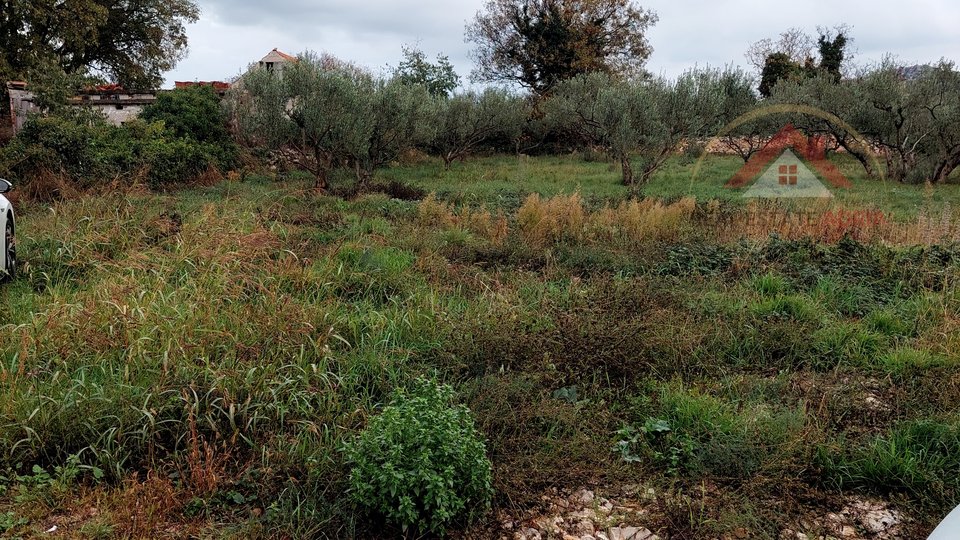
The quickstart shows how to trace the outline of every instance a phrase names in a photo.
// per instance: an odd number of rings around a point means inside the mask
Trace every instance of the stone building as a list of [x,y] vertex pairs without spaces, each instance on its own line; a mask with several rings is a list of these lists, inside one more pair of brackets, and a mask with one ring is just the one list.
[[[134,93],[128,92],[116,85],[100,85],[86,90],[69,99],[67,103],[73,106],[95,108],[106,118],[107,122],[113,125],[120,125],[139,116],[145,106],[153,103],[156,99],[156,93]],[[35,103],[35,96],[28,88],[27,83],[17,81],[6,84],[10,100],[11,122],[14,136],[21,129],[31,113],[41,112]]]

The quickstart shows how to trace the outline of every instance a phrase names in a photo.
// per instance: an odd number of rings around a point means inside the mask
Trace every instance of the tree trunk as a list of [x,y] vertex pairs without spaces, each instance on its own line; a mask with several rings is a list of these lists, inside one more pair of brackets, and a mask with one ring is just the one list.
[[624,155],[620,157],[620,162],[622,170],[622,181],[623,185],[630,186],[634,184],[634,176],[632,166],[630,162],[629,156]]
[[316,162],[316,169],[314,172],[315,179],[314,188],[320,191],[326,191],[328,187],[329,172],[331,168],[332,159],[325,153],[315,148],[314,151],[314,158]]
[[960,166],[960,154],[956,154],[945,159],[938,164],[934,174],[933,183],[945,183],[953,172]]
[[838,146],[843,149],[860,163],[864,170],[866,175],[870,178],[875,178],[877,173],[874,169],[870,157],[869,150],[862,147],[863,143],[854,139],[852,142],[846,137],[835,132],[830,134],[832,134]]
[[373,171],[368,169],[367,167],[362,166],[360,160],[356,160],[355,163],[356,179],[359,186],[364,187],[368,185],[371,181],[373,176]]

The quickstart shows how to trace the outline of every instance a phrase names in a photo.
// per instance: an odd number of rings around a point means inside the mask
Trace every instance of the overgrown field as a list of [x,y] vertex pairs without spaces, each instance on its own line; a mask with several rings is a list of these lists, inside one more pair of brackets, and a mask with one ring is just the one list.
[[691,162],[676,160],[635,198],[607,165],[566,158],[502,158],[457,163],[449,173],[433,162],[387,169],[379,180],[400,180],[436,193],[414,201],[367,193],[348,200],[315,193],[307,177],[256,177],[170,194],[115,194],[22,208],[18,229],[22,275],[0,291],[0,535],[31,537],[55,526],[62,537],[388,537],[400,534],[351,504],[343,445],[378,412],[392,391],[422,376],[449,383],[472,412],[493,466],[494,510],[464,530],[479,537],[495,525],[495,512],[516,514],[537,506],[548,488],[640,484],[669,495],[651,503],[646,526],[666,539],[717,537],[745,529],[755,538],[773,538],[805,516],[836,511],[845,495],[879,497],[908,515],[904,537],[922,537],[960,500],[960,245],[950,202],[960,200],[958,186],[888,186],[859,182],[830,207],[748,206],[713,184],[737,162],[711,158],[704,181],[683,181]]

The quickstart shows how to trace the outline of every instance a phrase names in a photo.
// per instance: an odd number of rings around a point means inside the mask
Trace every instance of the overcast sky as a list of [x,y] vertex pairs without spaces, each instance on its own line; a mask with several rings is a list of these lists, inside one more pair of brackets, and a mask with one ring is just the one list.
[[[202,11],[200,21],[189,27],[190,53],[167,77],[168,88],[174,80],[224,80],[235,76],[275,47],[292,55],[306,50],[325,51],[377,70],[398,64],[403,44],[416,44],[432,58],[438,51],[448,55],[462,78],[467,79],[473,66],[469,57],[470,45],[464,42],[464,25],[486,3],[482,0],[256,0],[199,0]],[[818,25],[852,24],[858,63],[876,61],[891,52],[908,64],[933,62],[943,57],[960,61],[960,35],[956,34],[960,17],[960,3],[955,0],[845,0],[813,0],[773,3],[741,0],[646,0],[637,4],[653,9],[661,18],[648,36],[655,50],[647,65],[650,71],[672,77],[693,66],[745,64],[744,53],[750,44],[764,37],[774,37],[787,28],[796,26],[814,33]]]

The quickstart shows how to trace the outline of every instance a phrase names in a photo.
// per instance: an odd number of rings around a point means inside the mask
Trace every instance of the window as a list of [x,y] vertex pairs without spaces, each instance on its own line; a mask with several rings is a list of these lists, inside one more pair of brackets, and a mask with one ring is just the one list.
[[796,185],[797,183],[798,165],[779,165],[779,185]]

